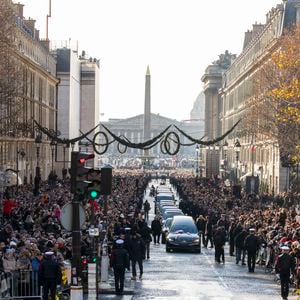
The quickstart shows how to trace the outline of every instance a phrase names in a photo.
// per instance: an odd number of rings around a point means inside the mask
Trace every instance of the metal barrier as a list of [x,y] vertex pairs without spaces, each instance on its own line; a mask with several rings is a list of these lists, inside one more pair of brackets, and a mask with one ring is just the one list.
[[11,272],[1,273],[0,280],[1,278],[1,286],[0,291],[1,299],[5,299],[9,300],[16,299],[42,299],[42,288],[39,282],[38,276],[38,272],[27,270],[17,270],[19,271]]

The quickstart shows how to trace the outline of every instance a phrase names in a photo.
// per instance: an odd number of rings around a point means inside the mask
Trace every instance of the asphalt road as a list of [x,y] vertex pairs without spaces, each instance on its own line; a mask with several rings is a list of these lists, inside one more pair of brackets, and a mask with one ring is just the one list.
[[[265,273],[262,267],[257,267],[255,273],[248,273],[247,266],[236,265],[233,257],[229,257],[227,247],[225,251],[225,264],[216,264],[214,261],[214,249],[202,249],[202,254],[176,252],[166,253],[164,244],[156,245],[151,244],[150,260],[144,260],[144,274],[143,279],[134,281],[130,280],[131,274],[127,271],[125,282],[125,290],[133,293],[133,295],[125,295],[121,296],[109,295],[101,295],[99,299],[160,299],[209,300],[221,300],[225,299],[244,300],[254,300],[281,299],[280,294],[280,286],[274,281],[274,275]],[[290,294],[289,300],[296,300],[297,296]],[[111,276],[108,284],[113,287],[113,277]],[[147,197],[152,203],[151,198]]]

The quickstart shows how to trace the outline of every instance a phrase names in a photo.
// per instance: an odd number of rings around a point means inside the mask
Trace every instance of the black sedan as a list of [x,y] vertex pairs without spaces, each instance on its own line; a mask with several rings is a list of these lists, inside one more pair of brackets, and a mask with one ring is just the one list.
[[200,254],[201,250],[200,241],[200,237],[196,226],[194,221],[192,217],[186,216],[174,216],[174,217],[166,242],[166,251],[169,252],[172,250],[187,250],[194,251]]

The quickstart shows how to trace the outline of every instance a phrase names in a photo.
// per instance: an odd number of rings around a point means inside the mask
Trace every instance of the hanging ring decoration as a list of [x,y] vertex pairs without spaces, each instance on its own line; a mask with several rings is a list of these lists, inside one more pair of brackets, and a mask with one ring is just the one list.
[[[166,136],[164,142],[165,140],[165,148],[166,152],[170,155],[175,155],[179,152],[180,146],[180,142],[179,135],[176,133],[172,131],[170,132],[168,132]],[[174,143],[176,146],[174,151],[171,151],[170,141],[169,143],[168,139],[173,140],[174,137],[176,141],[174,141]],[[172,137],[173,135],[173,139]]]
[[167,155],[168,154],[165,149],[166,149],[166,145],[165,144],[166,142],[169,143],[169,141],[165,141],[165,139],[163,139],[160,144],[160,150],[162,154]]
[[[93,138],[92,143],[94,151],[99,155],[100,155],[104,154],[107,150],[109,145],[108,141],[108,137],[106,133],[101,131],[100,131],[96,133]],[[96,139],[98,135],[103,135],[103,136],[105,140],[105,144],[102,144],[96,143]],[[96,147],[97,146],[104,146],[104,149],[102,151],[98,151]]]
[[[120,154],[124,154],[127,150],[128,146],[123,144],[122,145],[124,146],[124,150],[123,151],[120,149],[121,143],[119,142],[118,141],[117,148]],[[125,141],[130,142],[128,138],[127,139],[124,135],[120,135],[119,138],[124,138]]]

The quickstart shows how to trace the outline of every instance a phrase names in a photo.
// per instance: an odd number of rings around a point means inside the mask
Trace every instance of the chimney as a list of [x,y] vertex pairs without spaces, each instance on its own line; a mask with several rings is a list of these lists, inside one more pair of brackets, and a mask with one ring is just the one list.
[[21,17],[19,18],[23,19],[23,11],[24,5],[20,3],[13,3],[13,6],[14,10],[18,17]]
[[35,29],[35,31],[34,36],[35,40],[39,40],[39,30]]
[[250,42],[251,42],[253,33],[252,32],[252,31],[247,30],[249,31],[245,32],[244,42],[243,46],[243,50],[247,47]]
[[35,29],[35,22],[37,22],[33,19],[29,18],[30,19],[24,20],[24,24],[29,28],[32,33],[32,35],[34,35]]
[[252,34],[252,38],[254,38],[259,34],[261,33],[264,27],[264,25],[262,24],[258,24],[256,23],[252,25],[253,27]]

